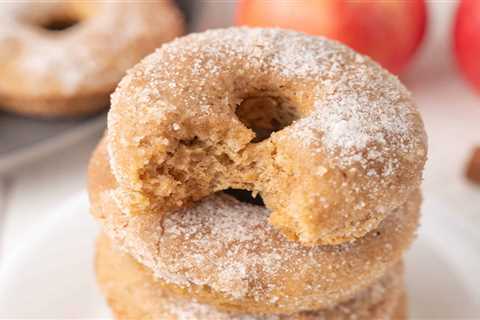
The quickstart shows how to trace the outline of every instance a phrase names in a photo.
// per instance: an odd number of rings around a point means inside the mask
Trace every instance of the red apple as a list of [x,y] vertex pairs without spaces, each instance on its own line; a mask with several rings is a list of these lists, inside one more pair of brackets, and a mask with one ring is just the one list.
[[236,16],[236,24],[243,25],[265,27],[273,26],[292,29],[312,34],[321,35],[341,41],[356,50],[370,56],[392,72],[398,73],[405,67],[420,44],[425,32],[426,22],[426,9],[425,0],[384,1],[312,0],[280,1],[253,0],[240,0],[237,7]]
[[472,83],[476,89],[480,92],[480,1],[476,0],[462,0],[457,11],[454,30],[454,49],[459,66],[468,81]]

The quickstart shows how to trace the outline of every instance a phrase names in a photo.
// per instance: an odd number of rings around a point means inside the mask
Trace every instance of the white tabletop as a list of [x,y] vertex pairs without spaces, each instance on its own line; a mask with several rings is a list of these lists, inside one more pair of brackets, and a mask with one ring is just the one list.
[[14,170],[0,180],[0,262],[2,254],[7,254],[15,249],[21,242],[23,237],[48,216],[54,208],[60,205],[64,199],[68,198],[72,194],[86,188],[86,170],[89,157],[100,137],[100,133],[90,136],[80,143],[70,146],[43,158],[37,162]]
[[[475,144],[480,144],[480,95],[475,95],[460,77],[453,62],[450,47],[450,17],[453,12],[451,2],[435,2],[429,4],[434,11],[427,40],[413,64],[403,79],[407,86],[413,91],[424,118],[429,136],[430,149],[429,153],[430,157],[425,175],[424,191],[425,197],[440,200],[451,208],[452,219],[458,217],[467,220],[469,224],[480,227],[480,188],[466,182],[463,175],[464,166],[470,151]],[[14,251],[25,236],[70,195],[85,188],[87,160],[100,136],[99,132],[81,142],[58,151],[32,164],[12,171],[0,178],[0,256]]]

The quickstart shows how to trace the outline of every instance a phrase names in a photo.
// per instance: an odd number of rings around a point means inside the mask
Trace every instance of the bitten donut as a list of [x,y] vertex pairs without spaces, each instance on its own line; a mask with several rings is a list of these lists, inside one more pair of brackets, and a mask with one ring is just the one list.
[[45,117],[76,116],[92,113],[108,106],[109,98],[125,71],[164,42],[171,40],[183,32],[183,20],[177,8],[169,1],[126,2],[96,1],[23,1],[19,3],[0,3],[0,109],[28,115]]
[[413,193],[407,202],[381,222],[378,228],[352,243],[307,247],[296,241],[290,241],[268,224],[269,209],[263,207],[241,202],[230,196],[220,193],[205,198],[191,207],[177,210],[164,218],[157,214],[129,215],[122,212],[112,196],[117,185],[110,168],[104,139],[93,155],[89,169],[89,188],[91,211],[100,222],[104,231],[120,249],[126,252],[155,274],[161,286],[176,296],[186,299],[195,299],[200,303],[210,304],[227,311],[268,314],[289,314],[305,310],[312,310],[331,307],[342,301],[346,301],[384,275],[386,271],[395,264],[412,241],[418,223],[420,197],[418,192]]
[[163,215],[216,192],[230,188],[245,189],[260,194],[271,212],[270,222],[291,238],[310,244],[338,244],[361,237],[378,226],[387,215],[403,205],[419,187],[426,156],[426,137],[422,121],[409,93],[395,77],[367,58],[338,43],[319,37],[278,29],[229,28],[186,36],[163,46],[128,72],[112,97],[112,107],[108,117],[108,144],[112,169],[118,183],[114,196],[122,211],[131,214],[148,214],[154,212]]
[[116,251],[106,236],[100,236],[97,242],[96,261],[97,280],[113,312],[117,319],[150,319],[173,320],[335,320],[354,320],[390,319],[395,320],[406,319],[402,314],[405,307],[402,295],[403,289],[403,271],[401,265],[397,266],[391,270],[386,275],[366,289],[359,293],[353,298],[333,308],[320,311],[303,312],[290,315],[275,315],[265,316],[248,314],[228,313],[217,310],[213,307],[188,300],[173,297],[164,288],[159,281],[154,279],[151,271],[144,268],[129,256]]

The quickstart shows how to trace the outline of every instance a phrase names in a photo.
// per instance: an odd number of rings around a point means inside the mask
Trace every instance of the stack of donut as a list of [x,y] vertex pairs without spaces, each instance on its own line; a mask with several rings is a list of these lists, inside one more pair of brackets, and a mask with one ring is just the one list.
[[404,319],[406,310],[402,256],[414,237],[418,222],[421,197],[419,190],[427,149],[423,123],[409,93],[396,78],[369,59],[334,41],[290,31],[275,29],[230,28],[189,35],[164,45],[128,72],[113,94],[107,133],[92,157],[89,169],[89,189],[92,213],[101,224],[103,232],[97,243],[96,269],[99,283],[117,319],[187,319],[191,320],[264,319]]
[[0,109],[29,116],[44,117],[70,117],[87,115],[108,107],[109,97],[126,71],[147,54],[163,43],[169,41],[183,33],[183,20],[178,9],[168,0],[136,2],[128,1],[123,2],[101,1],[23,1],[0,4]]

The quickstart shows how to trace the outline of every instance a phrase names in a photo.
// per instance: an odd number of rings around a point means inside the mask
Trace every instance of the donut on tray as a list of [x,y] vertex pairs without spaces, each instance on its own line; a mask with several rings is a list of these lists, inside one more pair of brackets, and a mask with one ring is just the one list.
[[107,107],[109,103],[109,97],[126,71],[143,57],[165,42],[182,34],[184,29],[182,17],[172,1],[163,1],[142,2],[80,1],[28,1],[5,3],[0,4],[0,109],[27,115],[43,117],[78,116],[93,113]]

